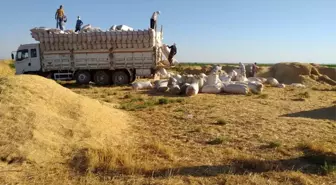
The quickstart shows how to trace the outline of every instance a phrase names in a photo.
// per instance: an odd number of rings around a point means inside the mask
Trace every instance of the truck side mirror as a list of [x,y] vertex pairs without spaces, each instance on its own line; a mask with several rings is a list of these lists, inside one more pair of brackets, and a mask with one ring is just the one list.
[[12,52],[11,57],[13,61],[14,59],[14,54]]

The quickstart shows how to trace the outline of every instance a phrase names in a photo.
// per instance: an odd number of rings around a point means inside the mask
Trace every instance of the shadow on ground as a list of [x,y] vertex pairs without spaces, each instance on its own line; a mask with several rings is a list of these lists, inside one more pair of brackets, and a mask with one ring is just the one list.
[[[261,173],[273,171],[277,172],[292,171],[299,171],[303,173],[309,174],[322,175],[326,175],[331,172],[335,172],[336,168],[336,154],[332,152],[328,152],[315,150],[305,146],[297,148],[302,151],[303,151],[304,155],[299,157],[286,159],[272,160],[262,160],[254,158],[248,159],[235,159],[231,161],[227,164],[221,165],[208,165],[185,167],[160,169],[147,174],[148,177],[158,177],[181,176],[186,176],[203,177],[216,176],[222,174],[231,174],[242,175],[248,173]],[[326,164],[328,164],[329,168],[327,168]]]
[[232,163],[225,165],[207,165],[186,167],[174,168],[160,169],[147,174],[148,177],[158,177],[181,176],[186,176],[203,177],[216,176],[222,174],[231,174],[242,175],[248,173],[261,173],[273,171],[281,172],[286,171],[301,171],[301,173],[322,175],[324,173],[320,165],[313,163],[308,162],[306,157],[297,157],[299,158],[294,158],[282,160],[255,160],[257,159],[249,160],[235,160],[230,162]]
[[313,110],[305,111],[294,113],[283,115],[281,116],[284,117],[301,117],[305,118],[320,119],[327,119],[336,121],[336,105],[332,105],[334,106],[323,108]]

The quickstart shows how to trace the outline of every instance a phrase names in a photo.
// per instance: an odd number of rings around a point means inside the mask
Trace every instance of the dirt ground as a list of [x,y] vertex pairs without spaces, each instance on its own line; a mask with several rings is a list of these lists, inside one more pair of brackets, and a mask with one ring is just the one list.
[[21,164],[6,164],[0,161],[0,180],[8,184],[16,182],[22,184],[87,184],[215,184],[336,184],[336,91],[335,87],[321,85],[307,88],[280,88],[266,87],[261,95],[236,95],[220,94],[216,95],[202,94],[192,97],[172,96],[168,94],[159,94],[153,91],[132,91],[130,87],[113,87],[79,86],[61,83],[76,93],[98,100],[102,103],[111,105],[126,112],[135,122],[129,123],[131,128],[125,138],[129,143],[118,150],[118,167],[105,168],[101,170],[79,172],[65,164],[57,164],[47,167],[40,167],[28,162]]

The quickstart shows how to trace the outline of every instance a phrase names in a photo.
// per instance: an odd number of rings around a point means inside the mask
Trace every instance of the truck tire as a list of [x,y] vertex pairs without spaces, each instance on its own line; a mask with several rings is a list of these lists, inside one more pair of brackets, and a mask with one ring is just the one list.
[[89,83],[91,80],[91,74],[87,71],[78,71],[75,76],[76,82],[76,83],[81,85],[88,84],[89,84]]
[[112,80],[114,85],[125,85],[130,83],[130,78],[128,74],[124,71],[118,71],[114,72],[112,76]]
[[97,71],[94,75],[94,80],[95,84],[100,86],[109,85],[111,82],[111,76],[105,71]]

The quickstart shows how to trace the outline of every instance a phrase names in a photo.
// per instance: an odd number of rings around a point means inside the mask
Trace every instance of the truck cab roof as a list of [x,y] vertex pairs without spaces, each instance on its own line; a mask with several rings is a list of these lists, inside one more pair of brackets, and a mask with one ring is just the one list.
[[31,48],[35,48],[39,46],[39,43],[33,43],[29,44],[21,44],[18,49],[19,50]]

